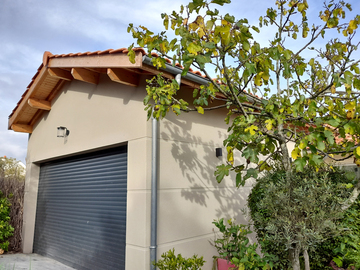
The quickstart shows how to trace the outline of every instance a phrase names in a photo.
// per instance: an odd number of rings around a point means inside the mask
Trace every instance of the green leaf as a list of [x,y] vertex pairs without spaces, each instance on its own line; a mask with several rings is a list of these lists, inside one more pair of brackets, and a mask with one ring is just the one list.
[[285,50],[283,53],[287,61],[288,60],[291,58],[291,51],[289,50]]
[[245,51],[249,51],[250,47],[250,45],[248,41],[246,39],[242,44],[243,46],[242,47]]
[[306,158],[304,157],[300,158],[299,158],[294,161],[295,167],[296,165],[296,170],[299,171],[303,171],[304,168],[306,164]]
[[322,157],[319,155],[315,155],[317,154],[310,156],[310,162],[317,167],[321,165],[323,161]]
[[338,267],[342,267],[343,265],[342,258],[341,257],[337,257],[332,259],[336,264]]
[[251,162],[256,163],[260,162],[259,161],[258,155],[258,151],[257,151],[251,147],[249,146],[246,148],[245,148],[242,154],[243,158],[244,157]]
[[236,178],[236,185],[237,187],[244,186],[245,182],[244,180],[243,182],[242,176],[242,172],[238,172],[240,173],[237,173]]
[[229,170],[231,169],[231,165],[227,165],[221,164],[223,165],[217,166],[217,169],[214,174],[215,174],[217,182],[220,183],[223,179],[224,177],[229,175]]
[[251,168],[249,169],[248,169],[246,174],[244,178],[247,179],[251,177],[255,178],[256,180],[258,176],[258,170],[254,169],[255,168]]
[[353,83],[353,87],[356,89],[360,90],[360,80],[356,78],[354,78]]
[[200,54],[196,56],[195,59],[198,64],[199,62],[200,68],[204,68],[204,67],[206,63],[210,63],[211,61],[211,60],[210,56],[206,55],[204,55]]
[[326,123],[333,127],[338,127],[341,121],[341,119],[340,121],[337,117],[336,119],[332,118],[328,120],[327,119]]
[[326,130],[325,129],[324,134],[328,141],[330,145],[334,144],[335,140],[334,142],[334,136],[332,132],[328,130]]
[[162,17],[164,15],[163,19],[164,19],[163,23],[165,27],[166,30],[168,30],[169,20],[169,18],[167,14],[162,14]]
[[232,1],[228,0],[212,0],[211,3],[217,4],[223,6],[224,4],[228,4]]
[[172,106],[173,112],[177,115],[181,114],[180,107],[181,106],[177,104]]
[[224,17],[225,20],[231,23],[234,23],[235,19],[235,17],[230,15],[227,13]]
[[130,62],[134,64],[135,62],[135,52],[136,51],[132,50],[133,46],[133,43],[128,49],[128,54],[127,54],[129,57]]
[[317,143],[317,148],[322,151],[326,150],[325,149],[325,143],[323,141],[319,140]]
[[260,31],[258,27],[254,26],[251,27],[251,28],[258,33],[260,33]]
[[317,150],[315,146],[313,145],[309,145],[310,151],[314,154],[318,153],[317,152]]
[[255,74],[256,73],[256,69],[255,64],[249,63],[247,63],[249,62],[245,63],[245,66],[248,71],[250,75],[253,74]]
[[202,50],[202,46],[199,45],[194,43],[190,43],[188,47],[187,46],[187,50],[188,50],[190,54],[195,54],[195,55],[200,51]]
[[344,73],[344,77],[347,84],[351,85],[352,84],[353,74],[349,71],[345,71]]

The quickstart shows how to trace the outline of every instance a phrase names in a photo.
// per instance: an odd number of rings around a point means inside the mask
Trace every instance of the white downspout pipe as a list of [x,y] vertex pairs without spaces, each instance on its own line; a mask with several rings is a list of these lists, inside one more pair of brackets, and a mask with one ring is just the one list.
[[[158,187],[157,189],[158,177],[158,162],[159,158],[158,147],[158,135],[159,131],[158,120],[152,116],[152,154],[151,158],[152,162],[151,175],[151,223],[150,246],[150,270],[155,270],[156,269],[152,262],[157,262],[157,205],[158,199],[157,195]],[[181,74],[177,74],[175,78],[180,88],[181,80]]]

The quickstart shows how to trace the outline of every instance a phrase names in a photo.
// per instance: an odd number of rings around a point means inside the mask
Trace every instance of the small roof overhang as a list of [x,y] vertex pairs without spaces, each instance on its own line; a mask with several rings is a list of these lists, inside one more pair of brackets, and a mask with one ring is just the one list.
[[[103,51],[90,52],[73,54],[54,55],[49,52],[45,52],[43,56],[43,62],[38,69],[20,100],[9,117],[8,128],[18,132],[32,133],[34,124],[41,116],[43,112],[51,110],[51,102],[62,88],[63,84],[67,81],[78,80],[93,84],[98,84],[100,74],[106,74],[113,81],[122,84],[133,86],[137,86],[141,75],[157,74],[162,72],[164,77],[174,79],[176,75],[182,72],[182,67],[173,66],[168,62],[165,69],[157,69],[152,64],[144,49],[140,48],[134,48],[135,54],[135,63],[131,63],[128,56],[128,50],[125,48],[115,50],[111,49]],[[208,82],[200,73],[190,70],[188,74],[182,78],[181,83],[192,88],[199,88],[201,84],[207,84]],[[153,56],[158,56],[154,53]]]

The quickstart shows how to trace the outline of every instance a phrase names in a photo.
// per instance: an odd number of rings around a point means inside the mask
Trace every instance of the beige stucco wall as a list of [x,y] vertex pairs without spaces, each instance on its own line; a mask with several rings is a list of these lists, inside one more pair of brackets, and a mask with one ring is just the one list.
[[[214,174],[216,167],[226,161],[226,151],[223,146],[223,142],[227,128],[224,122],[224,114],[217,112],[206,112],[204,116],[197,113],[184,113],[179,117],[172,114],[160,122],[160,153],[159,211],[158,224],[159,234],[158,241],[160,254],[174,247],[176,252],[186,256],[191,256],[195,253],[203,257],[208,262],[203,269],[212,269],[212,256],[216,254],[216,250],[209,244],[214,238],[214,229],[213,220],[220,218],[235,218],[239,222],[246,222],[240,211],[245,207],[246,200],[250,187],[248,186],[237,190],[229,176],[219,185],[216,180]],[[223,147],[223,156],[217,158],[214,151],[218,147]]]
[[[39,164],[44,161],[126,143],[128,147],[128,183],[126,269],[149,269],[150,221],[151,148],[151,121],[147,122],[142,100],[145,94],[144,77],[139,87],[135,88],[111,82],[106,76],[102,76],[99,85],[93,85],[77,81],[65,84],[64,89],[54,101],[50,112],[45,113],[35,127],[28,144],[27,167],[24,213],[23,246],[25,254],[32,252],[38,180],[39,176]],[[250,189],[249,185],[239,190],[234,187],[234,182],[229,178],[219,185],[213,174],[215,168],[223,162],[226,156],[225,148],[221,159],[215,156],[215,147],[221,147],[227,127],[224,122],[224,114],[220,112],[208,112],[205,116],[195,113],[183,114],[179,117],[171,115],[159,123],[159,148],[160,152],[159,165],[158,255],[172,248],[186,256],[191,256],[195,253],[204,257],[207,263],[204,269],[212,269],[212,256],[217,253],[209,243],[214,237],[212,220],[223,217],[227,218],[234,217],[240,222],[246,222],[240,210],[245,207],[246,198]],[[65,139],[56,137],[57,126],[66,126],[70,131],[70,135]]]

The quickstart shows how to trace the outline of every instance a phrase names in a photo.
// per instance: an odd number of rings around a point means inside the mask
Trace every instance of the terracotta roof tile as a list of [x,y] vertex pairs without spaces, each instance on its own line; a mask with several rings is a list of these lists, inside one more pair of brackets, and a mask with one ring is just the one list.
[[114,50],[112,49],[106,49],[108,50],[101,51],[98,53],[99,55],[106,54],[111,53],[109,52]]
[[35,80],[32,80],[27,87],[28,88],[30,88],[34,81]]
[[87,55],[91,52],[87,51],[89,52],[79,53],[78,56],[82,56]]
[[134,51],[137,52],[135,51],[140,51],[143,55],[147,55],[146,51],[142,48],[138,47],[139,48],[133,48]]
[[98,55],[99,52],[102,52],[100,51],[93,51],[95,52],[90,52],[86,55]]
[[116,49],[109,52],[110,54],[117,53],[121,53],[127,48],[119,48],[121,49]]

